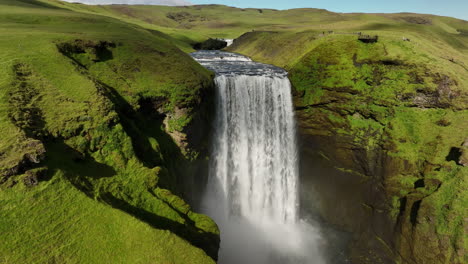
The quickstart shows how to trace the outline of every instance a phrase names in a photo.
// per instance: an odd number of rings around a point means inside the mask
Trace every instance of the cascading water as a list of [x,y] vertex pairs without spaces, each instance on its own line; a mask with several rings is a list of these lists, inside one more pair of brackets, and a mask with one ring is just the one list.
[[282,224],[297,221],[297,169],[295,129],[289,83],[286,78],[267,76],[248,76],[244,75],[230,76],[222,75],[216,78],[216,83],[219,90],[216,126],[217,130],[215,147],[213,153],[212,175],[220,182],[222,190],[227,198],[231,216],[241,216],[253,221],[274,221]]
[[298,213],[298,162],[295,124],[290,83],[284,70],[275,66],[252,62],[249,58],[237,54],[217,51],[200,51],[191,54],[199,63],[216,73],[217,98],[214,141],[208,185],[203,201],[203,209],[218,222],[221,230],[221,247],[219,263],[225,264],[308,263],[324,263],[318,252],[319,235],[314,227],[300,220]]

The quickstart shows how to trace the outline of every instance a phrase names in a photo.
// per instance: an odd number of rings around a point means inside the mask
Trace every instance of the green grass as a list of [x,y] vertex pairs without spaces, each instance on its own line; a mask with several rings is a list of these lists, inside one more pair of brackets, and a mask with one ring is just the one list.
[[2,235],[2,245],[0,249],[0,263],[136,263],[214,263],[201,249],[196,249],[189,243],[168,231],[156,229],[128,214],[91,199],[72,185],[66,178],[63,173],[59,171],[54,175],[52,180],[33,188],[19,187],[0,191],[0,198],[2,205],[0,212],[0,231]]
[[[0,65],[0,134],[0,167],[3,183],[0,188],[2,242],[0,248],[1,263],[212,263],[218,248],[219,232],[215,223],[207,217],[197,214],[179,196],[183,187],[175,185],[183,178],[183,171],[175,169],[177,164],[191,164],[159,119],[145,112],[157,109],[142,109],[142,101],[158,100],[162,111],[170,117],[177,111],[177,130],[184,130],[202,102],[201,94],[212,86],[212,75],[175,46],[165,35],[114,19],[55,7],[39,1],[2,1],[0,3],[0,47],[2,58]],[[31,173],[40,178],[38,186],[27,188],[23,182]],[[48,167],[47,175],[38,174],[38,167]],[[35,157],[39,164],[35,164],[30,157]]]

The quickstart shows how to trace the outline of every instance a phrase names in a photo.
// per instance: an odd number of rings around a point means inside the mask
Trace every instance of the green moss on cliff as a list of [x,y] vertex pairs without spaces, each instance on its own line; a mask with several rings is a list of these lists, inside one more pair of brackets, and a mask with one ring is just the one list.
[[[413,249],[413,253],[406,253],[402,255],[413,257],[422,263],[430,260],[435,263],[463,263],[461,253],[465,247],[465,239],[462,233],[467,184],[466,179],[467,171],[465,167],[457,166],[447,159],[451,148],[460,146],[466,138],[467,101],[466,80],[456,75],[448,75],[450,70],[438,67],[430,69],[424,62],[417,57],[405,55],[413,49],[385,41],[375,44],[362,44],[348,37],[334,37],[316,47],[291,70],[291,80],[298,93],[304,96],[299,100],[303,107],[323,107],[338,113],[329,121],[342,124],[335,131],[336,137],[352,138],[355,148],[365,148],[365,158],[371,167],[378,165],[379,159],[374,153],[382,152],[401,165],[383,164],[386,190],[389,199],[395,202],[389,204],[389,215],[394,218],[394,222],[402,221],[404,241],[400,250],[407,246]],[[378,170],[365,170],[364,174],[373,177]],[[427,240],[435,242],[429,246],[423,242]],[[402,199],[408,202],[404,205],[400,204]],[[417,238],[407,238],[411,234]]]
[[[466,247],[466,239],[462,233],[465,215],[467,181],[466,183],[467,168],[455,164],[459,161],[448,158],[451,149],[460,147],[468,136],[465,132],[467,128],[466,119],[468,115],[466,80],[463,75],[452,75],[453,72],[464,72],[463,67],[455,66],[450,68],[430,67],[427,61],[437,59],[428,54],[414,55],[422,51],[408,45],[384,39],[375,44],[359,43],[354,37],[342,36],[331,36],[318,41],[317,47],[301,59],[290,71],[291,80],[299,96],[297,104],[309,110],[308,117],[322,116],[326,113],[328,122],[314,125],[318,129],[331,130],[335,137],[364,151],[357,158],[361,167],[344,162],[352,167],[346,169],[372,177],[383,177],[388,201],[388,213],[394,222],[402,225],[402,242],[399,248],[405,257],[415,258],[417,262],[452,263],[463,263],[463,258],[460,254]],[[425,239],[434,242],[429,246],[424,243]],[[406,251],[405,247],[412,248],[413,253]]]

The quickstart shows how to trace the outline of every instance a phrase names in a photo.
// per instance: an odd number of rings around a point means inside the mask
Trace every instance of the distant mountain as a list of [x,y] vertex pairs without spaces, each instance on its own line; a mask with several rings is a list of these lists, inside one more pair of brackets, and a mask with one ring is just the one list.
[[96,5],[122,4],[135,5],[157,5],[178,6],[182,6],[193,5],[190,2],[182,0],[64,0],[62,1],[71,2],[77,2],[85,4]]

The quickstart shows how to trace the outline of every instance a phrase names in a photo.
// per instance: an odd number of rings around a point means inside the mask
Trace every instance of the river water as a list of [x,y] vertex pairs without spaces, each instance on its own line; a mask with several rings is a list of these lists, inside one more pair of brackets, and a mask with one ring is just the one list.
[[299,214],[299,186],[297,137],[290,83],[285,70],[271,65],[254,62],[247,57],[237,54],[219,51],[199,51],[191,54],[200,64],[216,73],[216,113],[214,123],[214,136],[210,162],[210,172],[207,185],[202,201],[202,210],[218,223],[221,231],[221,247],[219,255],[219,264],[325,264],[320,251],[323,240],[317,227],[301,218]]

